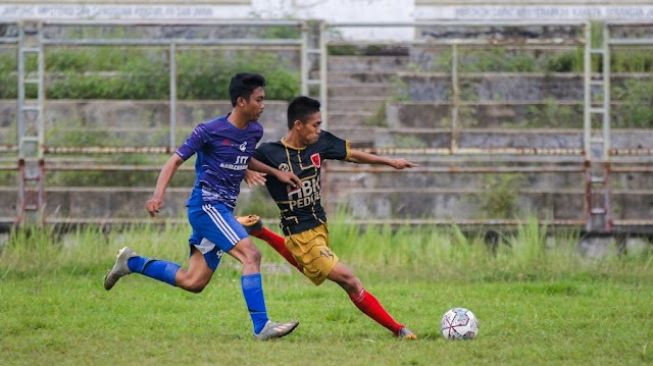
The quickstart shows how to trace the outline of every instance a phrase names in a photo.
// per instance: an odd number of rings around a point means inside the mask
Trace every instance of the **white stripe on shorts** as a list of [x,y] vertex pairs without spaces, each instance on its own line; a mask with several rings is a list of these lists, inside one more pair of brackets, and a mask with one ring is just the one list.
[[220,214],[213,206],[207,204],[202,206],[202,208],[209,216],[214,223],[222,233],[230,242],[230,244],[234,245],[240,240],[237,235]]

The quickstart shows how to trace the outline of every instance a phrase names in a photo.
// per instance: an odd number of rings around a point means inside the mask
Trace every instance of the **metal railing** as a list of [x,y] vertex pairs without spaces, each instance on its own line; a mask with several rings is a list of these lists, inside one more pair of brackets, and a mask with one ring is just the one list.
[[[442,21],[399,23],[328,23],[316,21],[193,21],[189,23],[149,21],[89,21],[37,21],[38,27],[59,26],[82,26],[86,27],[109,26],[137,27],[182,25],[212,27],[237,26],[256,27],[279,26],[298,28],[300,38],[261,39],[257,38],[221,38],[189,39],[176,37],[160,39],[142,38],[99,38],[69,39],[41,37],[39,46],[43,48],[64,46],[77,47],[102,46],[159,47],[167,50],[169,62],[170,96],[168,102],[170,110],[168,125],[170,132],[167,146],[140,147],[136,146],[109,147],[89,146],[48,146],[43,140],[39,140],[39,157],[70,154],[104,154],[127,153],[170,154],[176,148],[177,112],[177,54],[186,48],[231,46],[246,47],[293,47],[300,53],[301,93],[319,98],[323,104],[323,128],[328,129],[328,76],[329,46],[351,43],[332,37],[335,30],[346,28],[411,28],[416,32],[422,28],[437,26],[466,27],[507,26],[523,27],[564,25],[580,29],[585,38],[568,40],[545,39],[512,40],[501,42],[491,38],[474,38],[416,39],[410,42],[401,42],[405,46],[426,46],[450,47],[452,56],[450,74],[452,89],[451,101],[434,103],[449,103],[451,107],[451,145],[447,148],[376,147],[366,150],[375,153],[397,155],[416,155],[466,158],[496,156],[528,157],[545,156],[575,162],[575,166],[525,167],[508,166],[490,167],[420,167],[414,171],[426,174],[455,173],[483,173],[587,172],[587,182],[598,181],[592,165],[595,161],[604,174],[600,177],[605,191],[609,172],[651,172],[650,167],[633,165],[605,166],[616,158],[619,163],[634,163],[633,157],[643,157],[645,161],[653,154],[653,149],[615,149],[610,147],[610,48],[624,46],[652,46],[653,39],[636,39],[610,38],[609,30],[613,23],[605,25],[601,48],[603,77],[601,85],[604,91],[600,114],[603,119],[601,132],[603,136],[598,157],[591,155],[593,130],[591,116],[594,112],[591,85],[598,85],[590,68],[592,55],[596,50],[587,40],[591,38],[591,24],[586,22],[524,22],[518,21],[485,23]],[[585,46],[584,90],[585,94],[584,107],[583,148],[560,149],[556,148],[520,147],[481,148],[461,147],[457,142],[462,129],[460,113],[462,107],[481,104],[485,101],[466,101],[461,98],[460,83],[460,49],[467,47],[493,47],[498,45],[517,48],[540,49],[567,49]],[[157,171],[159,166],[146,166],[106,164],[82,164],[74,163],[44,165],[48,171],[86,171],[93,170],[116,171]],[[609,217],[598,225],[591,224],[593,208],[591,198],[593,193],[590,189],[586,208],[589,215],[584,219],[564,221],[577,223],[582,220],[591,230],[608,229]],[[39,57],[38,77],[41,81],[39,96],[41,113],[45,97],[43,83],[45,56]],[[358,172],[375,173],[381,171],[375,168],[345,168],[334,166],[328,170],[335,173]],[[0,152],[18,152],[22,158],[25,144],[19,141],[17,145],[0,146]],[[20,36],[0,38],[0,44],[20,46]],[[376,41],[356,42],[356,44],[398,44],[394,40]],[[0,165],[0,170],[20,172],[20,166]],[[609,196],[605,196],[605,215],[609,215]],[[25,121],[19,120],[19,132],[25,128]],[[44,122],[41,117],[38,128],[42,131]],[[474,220],[466,220],[470,223],[483,224]],[[445,222],[433,218],[432,223]],[[628,224],[617,220],[618,225]],[[553,219],[552,223],[564,224]],[[26,74],[19,70],[18,75]]]
[[[451,56],[450,75],[451,93],[449,101],[422,102],[423,104],[446,105],[451,106],[451,121],[448,129],[451,131],[450,146],[441,148],[371,148],[373,152],[405,155],[422,154],[441,156],[450,156],[517,155],[543,155],[584,157],[572,171],[584,173],[586,190],[585,217],[581,220],[588,232],[611,232],[615,222],[622,226],[633,220],[611,220],[609,172],[648,171],[647,167],[632,165],[650,162],[653,150],[647,147],[631,148],[612,148],[611,143],[611,122],[610,118],[611,94],[610,84],[611,74],[610,48],[621,46],[653,46],[653,39],[648,38],[638,39],[610,38],[610,27],[614,25],[633,25],[626,22],[620,23],[612,22],[603,24],[581,21],[568,21],[564,25],[578,28],[583,37],[576,39],[514,39],[508,40],[481,38],[442,38],[420,39],[402,43],[403,46],[449,47]],[[489,47],[506,46],[511,48],[544,49],[571,49],[584,48],[583,85],[584,89],[583,112],[583,147],[576,149],[537,148],[461,148],[458,143],[462,127],[460,123],[460,111],[462,107],[486,104],[491,105],[536,104],[531,101],[516,102],[464,101],[461,97],[459,63],[459,50],[463,47]],[[335,23],[327,25],[327,29],[371,27],[380,28],[414,28],[416,33],[418,28],[438,26],[465,27],[519,26],[524,27],[549,26],[562,26],[563,22],[502,21],[488,22],[427,21],[404,23]],[[506,167],[498,169],[494,167],[479,167],[461,171],[474,172],[530,172],[529,168]],[[601,27],[601,40],[599,45],[592,45],[592,32],[597,24]],[[364,168],[349,169],[337,166],[334,171],[369,172],[378,171]],[[327,45],[351,45],[353,42],[327,40]],[[601,122],[597,132],[592,122],[594,116],[600,116]],[[395,41],[375,41],[368,44],[381,45],[394,45]],[[593,93],[597,86],[601,92],[598,105]],[[432,170],[439,171],[459,172],[458,167]],[[539,166],[542,172],[558,171],[558,167],[548,168]],[[596,55],[600,58],[598,69],[592,69]],[[617,169],[611,164],[631,164]],[[367,45],[357,41],[356,45]]]
[[[18,165],[0,165],[1,170],[18,172],[18,197],[16,222],[28,221],[45,222],[44,207],[45,155],[54,156],[59,154],[82,153],[102,154],[129,153],[169,154],[176,148],[177,112],[177,53],[188,48],[234,46],[260,49],[274,47],[293,47],[304,58],[306,35],[296,38],[280,38],[272,39],[252,37],[237,37],[233,38],[209,37],[198,39],[175,37],[156,39],[146,37],[102,37],[80,38],[62,36],[57,32],[46,32],[54,27],[145,27],[186,26],[215,28],[224,27],[244,27],[248,28],[273,27],[283,27],[296,28],[298,34],[311,31],[300,21],[194,21],[185,23],[177,21],[128,21],[120,20],[98,21],[84,21],[31,20],[8,24],[17,28],[18,36],[0,37],[0,44],[17,47],[18,80],[17,117],[18,144],[0,146],[0,152],[18,152]],[[168,49],[169,71],[169,139],[167,146],[149,147],[101,147],[97,146],[67,147],[47,146],[44,137],[44,122],[46,49],[53,47],[92,47],[96,46],[161,47]],[[300,69],[302,89],[306,89],[311,65],[303,62]],[[38,55],[37,71],[26,70],[26,58],[33,54]],[[37,100],[27,98],[26,85],[37,83]],[[80,170],[80,165],[49,166],[47,170]],[[94,170],[114,170],[112,165],[94,164]],[[36,215],[27,215],[32,211]]]

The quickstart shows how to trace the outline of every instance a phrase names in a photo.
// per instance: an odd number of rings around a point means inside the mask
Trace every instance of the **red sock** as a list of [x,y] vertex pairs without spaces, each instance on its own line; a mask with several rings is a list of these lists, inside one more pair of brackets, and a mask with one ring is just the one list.
[[377,322],[391,331],[396,335],[403,326],[402,324],[397,323],[383,307],[377,299],[370,293],[364,289],[358,294],[349,294],[352,301],[361,311]]
[[272,231],[265,227],[261,229],[253,232],[251,234],[256,237],[266,242],[275,250],[281,255],[292,265],[302,272],[302,268],[297,262],[285,245],[285,239],[281,236]]

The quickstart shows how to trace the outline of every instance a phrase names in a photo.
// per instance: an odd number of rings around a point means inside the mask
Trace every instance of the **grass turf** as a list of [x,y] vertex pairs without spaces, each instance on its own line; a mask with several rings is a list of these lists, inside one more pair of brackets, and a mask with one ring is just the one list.
[[[334,245],[344,262],[352,265],[367,287],[392,314],[418,334],[418,342],[400,341],[358,311],[340,288],[330,282],[318,288],[292,270],[283,266],[269,250],[264,249],[264,285],[269,313],[274,320],[300,319],[300,327],[286,338],[269,342],[255,342],[240,289],[239,274],[234,260],[227,257],[203,294],[190,294],[135,274],[124,278],[109,293],[102,288],[104,269],[111,266],[115,249],[131,241],[138,250],[183,262],[186,250],[178,241],[185,236],[183,230],[165,229],[163,233],[137,229],[120,233],[82,232],[65,238],[53,239],[51,233],[15,234],[0,255],[0,365],[69,364],[139,364],[346,365],[571,364],[575,365],[648,364],[653,363],[653,275],[649,248],[636,256],[588,261],[564,250],[558,254],[554,248],[540,253],[541,240],[518,233],[505,253],[483,254],[485,250],[467,249],[478,244],[473,239],[463,240],[458,233],[370,232],[358,233],[333,229],[332,238],[347,241],[348,249]],[[439,335],[439,319],[446,309],[461,305],[474,311],[480,322],[480,335],[473,341],[448,342]],[[395,245],[392,250],[379,248],[379,237]],[[412,256],[392,254],[410,248]],[[517,248],[517,242],[527,243],[523,250]]]

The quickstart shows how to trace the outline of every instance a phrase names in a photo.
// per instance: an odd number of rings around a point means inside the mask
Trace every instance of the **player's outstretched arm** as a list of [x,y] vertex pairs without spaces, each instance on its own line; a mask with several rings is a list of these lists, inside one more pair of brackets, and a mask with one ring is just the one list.
[[406,159],[390,159],[390,158],[367,153],[359,150],[351,149],[347,161],[364,164],[370,164],[387,165],[392,167],[396,169],[401,169],[415,167],[418,165]]
[[301,181],[294,173],[290,172],[286,172],[273,168],[262,162],[254,158],[249,159],[248,168],[250,169],[267,175],[274,176],[278,180],[283,183],[289,184],[294,188],[301,186]]
[[167,186],[178,168],[184,161],[179,155],[173,154],[163,166],[157,179],[155,190],[151,198],[146,202],[145,206],[151,217],[155,217],[163,205],[163,199]]

